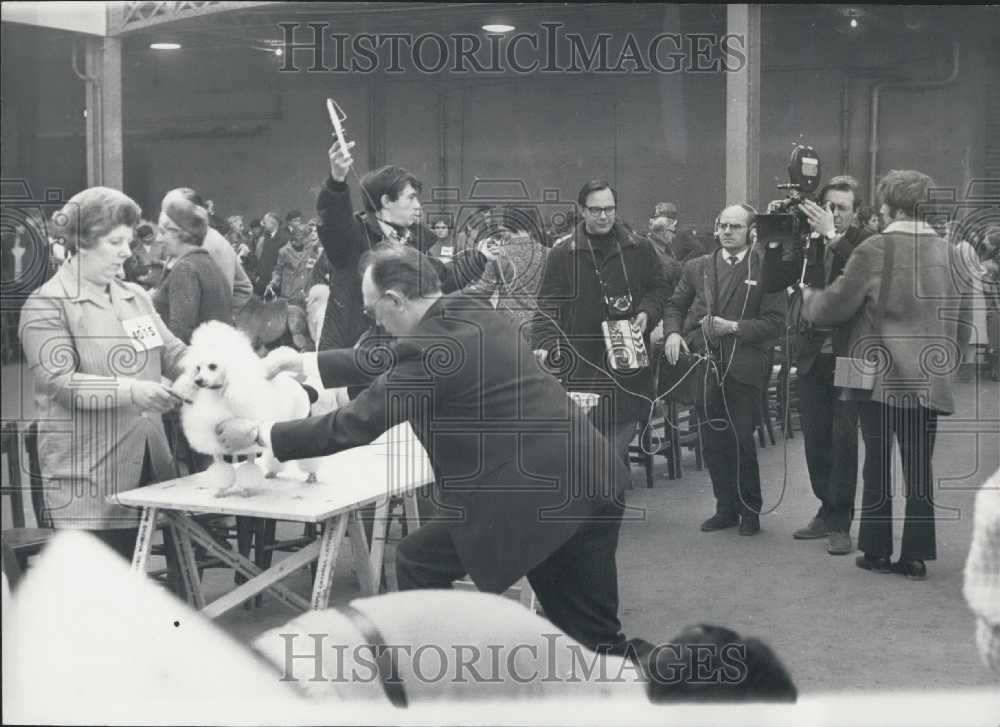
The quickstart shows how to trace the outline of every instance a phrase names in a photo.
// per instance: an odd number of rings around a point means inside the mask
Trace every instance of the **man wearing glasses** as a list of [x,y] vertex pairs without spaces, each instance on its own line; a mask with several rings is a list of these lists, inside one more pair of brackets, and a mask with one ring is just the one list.
[[596,427],[611,441],[615,452],[628,463],[628,448],[639,422],[645,422],[650,415],[654,388],[651,365],[625,370],[611,365],[602,330],[603,322],[629,320],[637,325],[648,352],[650,344],[649,334],[658,323],[673,289],[659,256],[649,240],[633,233],[616,216],[616,192],[605,179],[595,179],[585,184],[577,197],[582,220],[571,233],[557,240],[549,254],[538,299],[539,308],[532,323],[532,346],[539,361],[562,380],[568,390],[602,394],[601,404],[593,412]]
[[[700,526],[707,532],[738,526],[740,534],[751,536],[760,531],[759,518],[762,501],[759,471],[754,437],[754,415],[760,404],[767,349],[781,334],[785,312],[785,292],[765,293],[760,283],[761,255],[753,246],[755,213],[748,205],[732,205],[722,211],[715,226],[722,249],[685,263],[683,274],[664,312],[665,352],[668,364],[676,366],[683,352],[694,352],[710,358],[707,371],[697,368],[698,383],[697,406],[702,429],[703,449],[716,501],[716,512]],[[687,359],[681,365],[686,368],[692,365]]]
[[[797,331],[794,346],[800,413],[805,444],[806,461],[813,491],[820,503],[817,512],[807,525],[795,531],[792,536],[797,540],[827,539],[827,550],[832,555],[846,555],[854,549],[850,534],[856,493],[858,461],[858,410],[856,401],[841,400],[841,389],[834,385],[836,356],[850,356],[848,345],[849,326],[822,328],[801,323]],[[814,289],[824,289],[840,277],[852,252],[872,233],[858,224],[856,214],[861,202],[858,182],[850,175],[832,177],[817,195],[821,205],[806,198],[800,205],[813,231],[808,249],[794,256],[793,266],[795,281],[804,272],[804,285]],[[783,262],[780,248],[767,245],[764,262],[764,280],[781,278]]]

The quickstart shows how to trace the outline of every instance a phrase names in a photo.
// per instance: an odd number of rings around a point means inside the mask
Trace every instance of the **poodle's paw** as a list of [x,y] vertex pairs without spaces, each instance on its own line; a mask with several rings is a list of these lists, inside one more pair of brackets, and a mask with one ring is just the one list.
[[215,496],[217,498],[221,498],[236,495],[247,497],[251,495],[252,491],[248,488],[245,487],[240,484],[234,483],[233,485],[216,491]]
[[231,463],[220,460],[215,460],[208,468],[206,472],[213,482],[219,486],[220,492],[230,489],[237,480],[236,470]]
[[305,482],[308,484],[317,483],[318,479],[316,472],[308,472]]
[[264,483],[264,475],[259,467],[251,460],[240,465],[236,472],[237,476],[236,480],[240,488],[246,490],[246,493],[240,493],[247,497],[254,489],[258,489],[262,487]]
[[265,479],[274,479],[276,478],[278,473],[275,471],[269,471],[264,474]]

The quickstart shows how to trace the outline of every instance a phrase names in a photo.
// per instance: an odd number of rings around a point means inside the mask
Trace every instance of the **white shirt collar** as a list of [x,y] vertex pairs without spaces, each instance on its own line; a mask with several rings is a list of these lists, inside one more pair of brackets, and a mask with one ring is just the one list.
[[722,251],[723,255],[723,258],[727,264],[734,264],[729,262],[730,258],[736,258],[737,264],[742,262],[748,252],[749,248],[745,248],[742,252],[734,255],[725,250]]
[[919,220],[897,220],[889,224],[886,228],[882,230],[883,233],[898,232],[913,234],[927,234],[936,235],[937,233],[934,228]]

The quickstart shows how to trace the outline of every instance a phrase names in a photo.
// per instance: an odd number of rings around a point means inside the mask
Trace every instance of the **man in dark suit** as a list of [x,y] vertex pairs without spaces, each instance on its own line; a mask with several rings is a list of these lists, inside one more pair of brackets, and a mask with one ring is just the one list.
[[270,446],[280,460],[326,455],[370,442],[400,421],[408,421],[426,449],[435,470],[438,517],[404,538],[396,555],[400,589],[450,588],[453,581],[468,574],[481,591],[501,593],[526,574],[549,620],[591,649],[625,654],[628,645],[620,631],[615,555],[628,474],[623,464],[554,377],[544,372],[515,327],[484,302],[460,292],[443,296],[436,270],[425,256],[410,247],[385,243],[366,255],[361,289],[366,313],[395,338],[387,350],[372,358],[350,349],[322,351],[318,354],[272,353],[268,367],[319,375],[326,388],[366,382],[369,386],[349,404],[324,417],[273,424],[231,420],[220,427],[220,436],[234,450],[255,441]]
[[716,513],[702,524],[702,531],[712,531],[739,525],[741,535],[755,535],[759,530],[759,515],[762,502],[759,469],[753,435],[755,410],[759,407],[768,346],[781,335],[786,303],[783,292],[765,294],[760,283],[760,256],[752,245],[755,213],[748,205],[734,205],[722,210],[716,228],[722,246],[719,251],[687,262],[681,279],[667,305],[664,317],[665,353],[669,364],[676,365],[682,351],[692,351],[711,358],[710,371],[699,373],[698,409],[702,424],[704,451],[716,500]]
[[[848,356],[847,341],[849,327],[820,328],[804,325],[797,333],[794,346],[800,414],[805,442],[806,461],[813,491],[820,503],[817,513],[806,526],[795,531],[793,537],[800,540],[828,538],[828,553],[843,556],[853,550],[850,534],[858,475],[858,402],[841,400],[839,388],[833,385],[836,356]],[[871,233],[855,224],[856,212],[861,202],[857,180],[847,175],[832,177],[817,195],[823,206],[805,198],[801,206],[813,230],[811,243],[805,255],[805,282],[811,289],[824,289],[841,275],[852,252]],[[764,262],[764,279],[782,275],[780,248],[767,247]]]
[[[269,283],[281,249],[289,241],[289,231],[288,227],[281,226],[277,215],[272,212],[267,212],[262,219],[264,231],[257,245],[256,253],[257,257],[257,278],[253,291],[258,295],[263,295]],[[301,221],[301,213],[298,217]]]

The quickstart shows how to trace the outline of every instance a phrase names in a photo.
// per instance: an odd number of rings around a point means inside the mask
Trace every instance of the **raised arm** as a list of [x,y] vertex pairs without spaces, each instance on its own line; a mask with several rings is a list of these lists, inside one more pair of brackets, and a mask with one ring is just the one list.
[[331,173],[321,188],[317,200],[317,210],[320,222],[317,230],[320,241],[331,264],[336,267],[345,267],[357,264],[363,249],[362,231],[354,218],[349,188],[346,182],[346,176],[354,161],[349,152],[355,142],[350,142],[347,149],[341,149],[338,141],[334,143],[328,151]]

